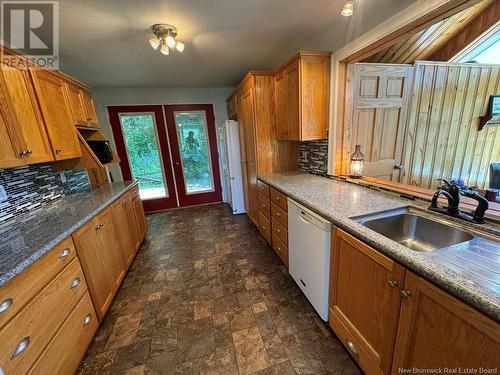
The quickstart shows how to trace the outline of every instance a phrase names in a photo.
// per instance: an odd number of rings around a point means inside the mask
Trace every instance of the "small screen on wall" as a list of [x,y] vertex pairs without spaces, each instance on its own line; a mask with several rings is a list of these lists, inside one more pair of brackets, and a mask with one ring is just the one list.
[[488,110],[490,116],[500,116],[500,95],[492,95],[491,97],[490,95],[489,110],[489,112]]

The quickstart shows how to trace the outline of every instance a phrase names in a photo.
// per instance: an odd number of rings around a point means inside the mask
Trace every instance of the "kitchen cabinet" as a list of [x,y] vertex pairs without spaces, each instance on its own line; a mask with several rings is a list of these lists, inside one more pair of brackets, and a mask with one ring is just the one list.
[[89,90],[72,82],[66,81],[65,86],[72,115],[73,123],[76,126],[88,128],[99,128],[99,125],[92,96]]
[[402,300],[394,357],[392,372],[397,373],[400,368],[483,368],[498,368],[500,359],[500,325],[429,282],[407,270],[403,291],[405,296]]
[[145,237],[147,230],[147,224],[144,211],[143,205],[139,195],[136,195],[132,200],[132,204],[134,215],[136,225],[139,237],[139,242],[141,243]]
[[276,70],[274,77],[274,95],[276,126],[276,140],[301,141],[327,139],[329,108],[330,52],[300,52]]
[[129,216],[130,214],[134,220],[135,217],[131,208],[131,202],[129,194],[125,194],[111,206],[111,212],[114,225],[118,234],[118,239],[124,264],[128,266],[132,261],[136,252],[136,246],[138,235],[138,233],[135,221],[130,226]]
[[399,314],[400,296],[400,289],[403,284],[405,271],[403,267],[342,230],[334,228],[332,245],[330,276],[329,317],[330,325],[353,356],[367,373],[389,373],[391,364]]
[[0,168],[4,168],[26,164],[46,162],[54,160],[46,129],[36,100],[29,72],[11,67],[2,64],[0,71],[0,82],[2,114],[1,127],[6,129],[2,129],[2,143],[6,143],[1,152],[5,154],[0,161]]
[[35,90],[52,147],[55,160],[61,160],[75,158],[82,156],[76,129],[73,122],[72,114],[64,79],[59,75],[51,71],[36,69],[32,69],[31,74],[35,86]]
[[237,104],[236,95],[231,95],[227,100],[227,109],[228,117],[229,119],[233,119],[237,118]]

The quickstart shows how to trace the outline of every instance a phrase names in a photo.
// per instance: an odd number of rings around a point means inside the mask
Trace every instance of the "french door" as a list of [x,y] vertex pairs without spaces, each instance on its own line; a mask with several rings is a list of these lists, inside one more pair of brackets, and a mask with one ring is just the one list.
[[222,200],[215,125],[212,105],[152,105],[148,106],[108,106],[108,113],[118,152],[122,174],[125,180],[137,179],[139,183],[139,191],[146,212],[151,212],[175,207],[217,202]]

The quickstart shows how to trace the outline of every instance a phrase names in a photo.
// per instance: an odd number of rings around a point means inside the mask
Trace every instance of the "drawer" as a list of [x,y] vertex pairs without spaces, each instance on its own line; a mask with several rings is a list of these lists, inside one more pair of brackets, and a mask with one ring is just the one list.
[[132,200],[137,196],[139,195],[139,186],[137,185],[133,187],[130,190],[130,196]]
[[259,211],[266,216],[266,218],[270,219],[271,217],[270,201],[268,197],[259,192],[258,195],[258,199]]
[[75,247],[70,236],[51,250],[35,263],[13,279],[0,289],[0,307],[0,322],[0,329],[4,326],[44,287],[66,266],[75,258],[76,254]]
[[363,346],[358,342],[354,336],[345,326],[336,315],[332,308],[329,308],[329,324],[352,357],[359,365],[366,374],[383,374],[381,371],[371,358]]
[[288,231],[278,222],[276,218],[272,218],[272,230],[283,243],[284,244],[288,247]]
[[259,230],[268,243],[271,243],[271,225],[269,220],[260,212],[259,213]]
[[98,322],[90,296],[87,291],[46,348],[28,373],[33,375],[44,374],[59,375],[70,374],[74,374],[89,345],[98,326]]
[[79,261],[77,257],[65,268],[22,309],[0,332],[0,366],[6,374],[22,374],[26,373],[63,323],[86,291],[87,287]]
[[284,264],[288,267],[288,247],[284,244],[283,243],[277,235],[277,234],[273,232],[272,235],[272,246],[274,250],[280,258]]
[[270,188],[270,194],[271,202],[275,203],[277,205],[281,208],[286,212],[288,211],[287,204],[287,196],[273,188]]
[[264,195],[269,198],[270,194],[270,190],[269,185],[259,180],[258,181],[258,188],[259,192],[263,194]]
[[288,228],[288,217],[287,212],[286,212],[281,208],[277,205],[275,203],[271,202],[271,216],[274,218],[286,229]]

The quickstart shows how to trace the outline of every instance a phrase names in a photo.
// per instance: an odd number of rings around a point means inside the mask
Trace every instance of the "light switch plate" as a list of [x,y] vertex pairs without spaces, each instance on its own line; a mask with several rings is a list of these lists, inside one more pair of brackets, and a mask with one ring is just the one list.
[[7,194],[3,185],[0,185],[0,202],[2,202],[6,200],[7,200]]

